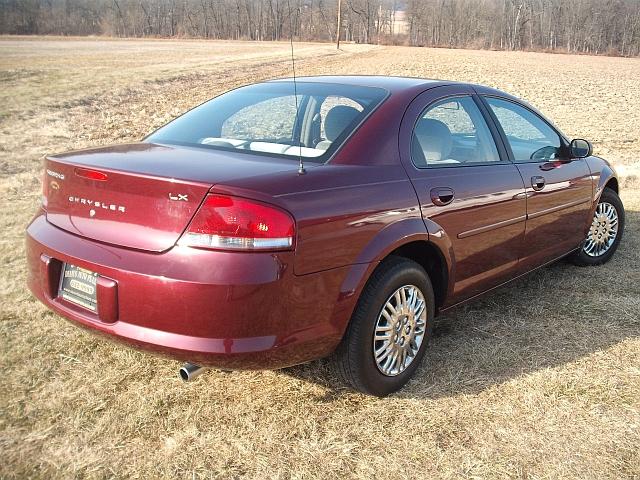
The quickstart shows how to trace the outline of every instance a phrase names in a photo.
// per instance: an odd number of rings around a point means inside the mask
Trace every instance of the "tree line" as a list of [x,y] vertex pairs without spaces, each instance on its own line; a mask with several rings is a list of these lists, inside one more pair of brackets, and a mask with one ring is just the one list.
[[[537,50],[632,56],[640,55],[640,0],[342,0],[342,26],[340,34],[343,40],[364,43],[373,43],[517,50]],[[122,37],[184,37],[220,39],[283,40],[293,37],[297,40],[331,41],[336,39],[337,0],[0,0],[0,34],[100,35]]]

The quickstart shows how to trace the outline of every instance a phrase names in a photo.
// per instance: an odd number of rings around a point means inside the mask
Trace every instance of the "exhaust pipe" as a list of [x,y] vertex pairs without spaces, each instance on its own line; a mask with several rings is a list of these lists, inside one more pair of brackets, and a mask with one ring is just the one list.
[[201,367],[201,366],[186,362],[179,370],[179,375],[181,379],[185,382],[193,381],[196,377],[205,371],[205,367]]

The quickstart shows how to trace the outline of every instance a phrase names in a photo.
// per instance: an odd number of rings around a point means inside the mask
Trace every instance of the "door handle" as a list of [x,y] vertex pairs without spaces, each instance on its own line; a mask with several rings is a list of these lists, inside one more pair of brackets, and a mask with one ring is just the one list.
[[531,185],[533,189],[533,190],[538,191],[542,190],[545,186],[545,178],[541,176],[532,176],[531,179]]
[[433,203],[438,206],[444,206],[450,204],[454,199],[454,192],[452,188],[446,187],[440,187],[431,189],[430,194],[431,199]]

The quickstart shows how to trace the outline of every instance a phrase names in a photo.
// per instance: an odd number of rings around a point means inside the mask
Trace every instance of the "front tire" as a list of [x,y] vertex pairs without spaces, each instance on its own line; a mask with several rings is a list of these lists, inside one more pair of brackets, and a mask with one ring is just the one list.
[[615,191],[609,188],[605,188],[596,207],[590,228],[586,238],[578,251],[569,257],[571,262],[579,266],[592,266],[604,264],[609,261],[617,249],[623,234],[625,221],[625,213],[623,204]]
[[357,391],[377,396],[385,396],[403,387],[413,375],[421,362],[432,330],[435,307],[433,288],[428,276],[422,267],[414,261],[400,257],[390,257],[381,263],[370,278],[359,299],[347,330],[334,355],[336,369],[340,376]]

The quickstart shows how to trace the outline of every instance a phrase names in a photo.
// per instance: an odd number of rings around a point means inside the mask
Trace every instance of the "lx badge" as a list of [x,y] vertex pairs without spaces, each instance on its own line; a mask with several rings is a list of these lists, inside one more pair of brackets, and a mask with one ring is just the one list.
[[188,201],[188,195],[186,194],[180,194],[174,195],[171,193],[169,193],[169,196],[170,200],[179,201]]

